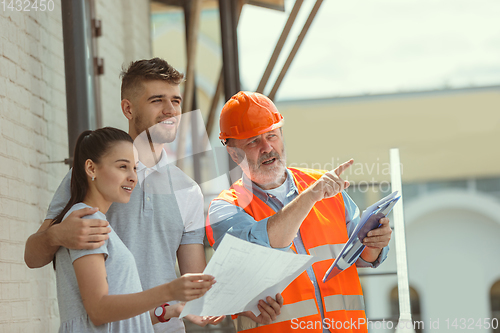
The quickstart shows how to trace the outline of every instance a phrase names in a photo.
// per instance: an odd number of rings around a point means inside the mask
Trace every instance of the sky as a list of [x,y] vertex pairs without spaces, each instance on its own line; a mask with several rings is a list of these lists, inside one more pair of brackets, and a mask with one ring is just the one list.
[[[277,94],[277,100],[301,99],[442,89],[500,85],[500,0],[324,0],[316,17]],[[244,7],[238,29],[242,89],[256,90],[295,0],[285,0],[285,13],[248,5]],[[265,91],[269,92],[284,63],[316,0],[305,0]]]

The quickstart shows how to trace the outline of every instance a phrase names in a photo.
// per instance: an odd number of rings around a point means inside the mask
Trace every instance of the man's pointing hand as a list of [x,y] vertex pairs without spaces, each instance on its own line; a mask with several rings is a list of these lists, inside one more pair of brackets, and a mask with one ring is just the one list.
[[350,160],[340,165],[335,169],[326,173],[311,186],[306,191],[310,191],[312,199],[316,202],[324,199],[332,197],[336,195],[345,189],[349,188],[349,182],[342,179],[341,176],[342,173],[354,163],[353,159]]

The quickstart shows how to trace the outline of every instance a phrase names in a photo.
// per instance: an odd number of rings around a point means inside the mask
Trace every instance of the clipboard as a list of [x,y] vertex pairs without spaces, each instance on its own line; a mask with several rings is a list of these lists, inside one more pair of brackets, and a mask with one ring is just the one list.
[[362,214],[359,222],[349,239],[334,262],[328,270],[323,278],[323,284],[352,265],[359,257],[366,246],[362,244],[362,240],[366,237],[368,232],[379,227],[380,225],[379,220],[388,214],[401,197],[400,194],[398,197],[398,191],[395,191],[377,202],[366,209]]

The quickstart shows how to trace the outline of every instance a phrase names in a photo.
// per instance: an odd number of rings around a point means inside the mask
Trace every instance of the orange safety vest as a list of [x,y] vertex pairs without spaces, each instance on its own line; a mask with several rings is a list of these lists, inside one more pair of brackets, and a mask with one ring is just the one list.
[[[300,232],[304,246],[309,254],[319,258],[312,266],[319,285],[325,319],[322,321],[318,303],[316,299],[314,285],[305,271],[288,286],[282,293],[284,304],[278,317],[272,324],[249,328],[243,328],[245,333],[290,333],[304,330],[310,332],[323,332],[322,325],[332,332],[367,332],[367,325],[362,291],[356,267],[352,266],[325,283],[321,282],[323,277],[344,245],[348,240],[345,218],[345,208],[342,196],[339,192],[335,197],[322,200],[316,203],[301,225]],[[224,200],[232,204],[240,206],[257,221],[272,216],[275,212],[264,202],[244,187],[241,178],[228,189],[222,192],[215,200]],[[322,176],[324,171],[294,168],[289,168],[300,193]],[[215,241],[208,216],[206,222],[206,232],[209,243],[213,246]],[[293,244],[292,251],[297,252]]]

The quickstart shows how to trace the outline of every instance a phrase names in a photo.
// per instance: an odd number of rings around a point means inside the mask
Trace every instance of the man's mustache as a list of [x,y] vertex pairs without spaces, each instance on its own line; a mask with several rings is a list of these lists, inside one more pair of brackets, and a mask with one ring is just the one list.
[[271,152],[261,156],[258,161],[258,165],[262,164],[265,161],[274,158],[279,161],[280,159],[281,161],[281,156],[275,151],[273,151]]

